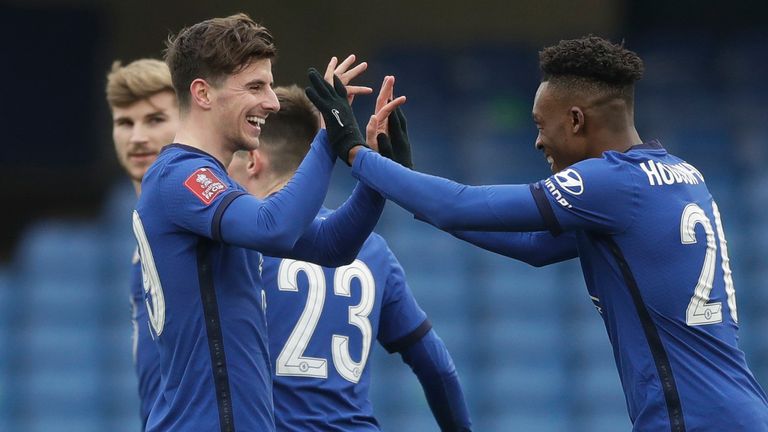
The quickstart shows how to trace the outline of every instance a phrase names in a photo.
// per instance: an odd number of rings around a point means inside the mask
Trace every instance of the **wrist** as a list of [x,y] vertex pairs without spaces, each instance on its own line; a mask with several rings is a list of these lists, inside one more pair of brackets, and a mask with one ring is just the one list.
[[353,165],[356,157],[359,151],[363,149],[366,146],[361,145],[357,145],[353,147],[349,150],[348,157],[348,163],[351,167]]

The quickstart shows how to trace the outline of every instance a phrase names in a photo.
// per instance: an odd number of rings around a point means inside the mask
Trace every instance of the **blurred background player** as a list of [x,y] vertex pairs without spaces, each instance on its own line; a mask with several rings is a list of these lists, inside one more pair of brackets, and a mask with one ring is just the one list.
[[[541,50],[539,57],[542,79],[533,102],[533,118],[539,132],[534,146],[543,152],[554,175],[529,185],[466,186],[445,179],[418,173],[362,148],[355,154],[352,174],[422,219],[444,230],[496,231],[467,238],[485,247],[524,261],[535,255],[535,263],[548,264],[579,256],[589,294],[602,317],[612,344],[630,417],[636,431],[768,431],[768,404],[765,394],[753,376],[738,345],[738,316],[731,270],[720,212],[697,168],[668,153],[657,140],[642,142],[634,124],[634,83],[643,76],[643,62],[634,52],[596,36],[564,41]],[[316,104],[323,112],[325,104]]]
[[[107,75],[106,98],[111,110],[113,122],[113,139],[119,162],[129,177],[138,197],[141,192],[141,181],[146,171],[154,161],[163,146],[172,142],[178,126],[179,119],[178,106],[168,67],[164,62],[154,59],[140,59],[123,66],[119,61],[113,63],[111,71]],[[148,318],[138,252],[133,257],[130,282],[133,330],[133,356],[138,383],[142,429],[145,425],[153,402],[158,393],[159,379],[158,356],[147,325]]]
[[[349,149],[365,143],[349,109],[345,86],[336,78],[334,94],[342,92],[334,123],[317,135],[308,154],[289,183],[281,191],[262,201],[248,194],[225,173],[234,151],[256,149],[262,124],[280,107],[272,88],[271,61],[276,51],[270,32],[243,13],[204,21],[182,30],[168,41],[166,56],[179,103],[180,123],[173,144],[167,145],[144,176],[141,196],[133,215],[133,228],[139,247],[151,329],[160,354],[160,394],[152,408],[147,423],[148,431],[231,430],[274,430],[271,379],[259,270],[260,252],[336,266],[351,262],[375,225],[384,206],[381,195],[360,184],[341,208],[325,220],[314,220],[325,195],[336,156],[349,163]],[[322,76],[312,69],[309,79],[322,82]],[[395,100],[389,108],[403,102]]]
[[[368,396],[372,369],[367,366],[372,340],[376,339],[391,353],[398,352],[419,378],[434,416],[443,431],[469,431],[471,426],[467,407],[457,373],[450,355],[411,293],[402,268],[382,237],[372,233],[353,263],[339,268],[322,268],[316,264],[288,259],[264,257],[262,277],[265,286],[271,361],[274,373],[274,396],[276,428],[282,431],[380,431]],[[259,149],[236,153],[229,167],[230,176],[256,196],[263,199],[284,187],[299,166],[320,126],[319,114],[298,86],[274,88],[282,109],[271,115],[260,136]],[[383,84],[379,104],[390,98],[393,80],[389,79]],[[323,208],[317,217],[326,218],[333,211]],[[386,130],[386,118],[382,118],[378,128]]]

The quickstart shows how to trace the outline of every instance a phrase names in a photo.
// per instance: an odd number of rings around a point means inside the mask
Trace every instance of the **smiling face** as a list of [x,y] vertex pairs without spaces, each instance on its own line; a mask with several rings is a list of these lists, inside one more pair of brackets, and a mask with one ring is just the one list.
[[214,125],[232,151],[243,150],[252,150],[258,148],[258,138],[261,132],[261,127],[270,113],[277,112],[280,106],[272,87],[273,81],[270,59],[260,59],[254,61],[235,74],[227,76],[220,85],[211,87],[211,107],[215,120]]
[[[578,133],[584,126],[577,117],[574,106],[554,88],[547,81],[543,81],[540,85],[536,93],[532,109],[533,119],[539,132],[535,142],[535,147],[543,152],[553,173],[559,172],[573,164],[587,158],[587,148],[582,133]],[[583,115],[580,120],[583,122]]]
[[113,123],[113,138],[116,152],[120,163],[136,186],[139,185],[146,171],[156,158],[162,146],[172,142],[179,123],[179,114],[175,94],[170,91],[163,91],[124,107],[112,107]]

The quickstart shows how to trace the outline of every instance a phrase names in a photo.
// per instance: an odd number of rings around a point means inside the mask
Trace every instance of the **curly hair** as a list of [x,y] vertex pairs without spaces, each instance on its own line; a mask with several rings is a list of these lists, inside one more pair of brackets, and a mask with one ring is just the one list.
[[631,101],[633,97],[634,83],[642,78],[644,69],[643,62],[636,53],[627,49],[621,44],[615,44],[605,39],[593,35],[589,35],[578,39],[562,40],[558,44],[545,48],[539,52],[539,63],[542,74],[542,81],[548,81],[556,85],[574,90],[597,92]]
[[245,68],[254,60],[274,58],[277,51],[271,34],[266,28],[258,24],[245,14],[240,13],[223,18],[213,18],[183,29],[174,37],[170,36],[166,44],[165,60],[170,70],[174,86],[178,97],[180,107],[183,111],[190,106],[191,100],[189,89],[191,82],[198,78],[203,78],[215,86],[219,86],[227,75],[236,73]]

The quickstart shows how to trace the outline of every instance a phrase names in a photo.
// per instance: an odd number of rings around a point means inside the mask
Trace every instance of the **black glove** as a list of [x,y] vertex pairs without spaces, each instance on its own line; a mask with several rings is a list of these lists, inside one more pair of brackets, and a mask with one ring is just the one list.
[[391,147],[393,155],[392,159],[409,169],[413,169],[413,164],[412,160],[411,147],[408,136],[406,119],[403,110],[398,106],[395,111],[389,116],[388,128],[391,142]]
[[380,155],[390,159],[394,160],[394,156],[392,146],[388,134],[380,133],[377,135],[378,151]]
[[309,74],[310,86],[305,89],[306,95],[320,112],[324,119],[330,142],[337,156],[349,165],[349,152],[354,146],[361,145],[367,147],[365,140],[359,130],[358,125],[347,99],[347,93],[344,86],[336,75],[334,75],[334,87],[327,83],[316,69],[310,67]]

